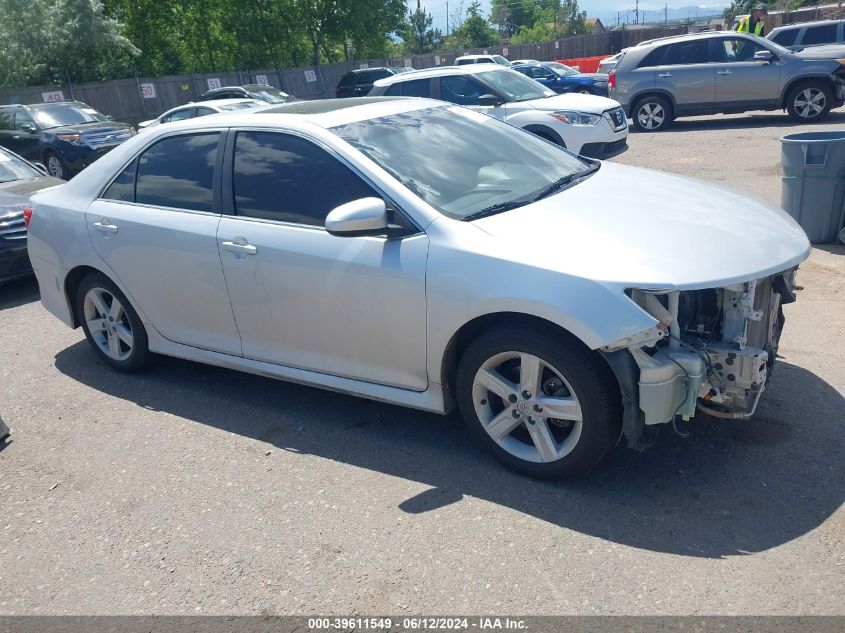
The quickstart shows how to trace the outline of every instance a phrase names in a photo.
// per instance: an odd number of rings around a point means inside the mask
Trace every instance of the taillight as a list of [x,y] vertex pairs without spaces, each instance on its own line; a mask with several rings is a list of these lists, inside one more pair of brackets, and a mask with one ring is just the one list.
[[26,229],[28,229],[31,219],[33,211],[31,207],[25,207],[23,210],[23,215]]
[[609,74],[608,83],[608,87],[611,91],[615,86],[616,82],[615,73],[615,69],[612,69]]

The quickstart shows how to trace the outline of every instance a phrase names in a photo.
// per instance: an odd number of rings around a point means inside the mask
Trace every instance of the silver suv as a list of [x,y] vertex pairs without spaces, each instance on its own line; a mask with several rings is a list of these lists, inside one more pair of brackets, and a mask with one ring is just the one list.
[[793,120],[801,122],[817,121],[826,116],[832,107],[838,107],[845,103],[845,61],[805,58],[763,38],[733,32],[715,32],[666,38],[627,49],[610,74],[610,97],[623,105],[639,131],[656,131],[666,129],[676,117],[720,113],[786,109]]

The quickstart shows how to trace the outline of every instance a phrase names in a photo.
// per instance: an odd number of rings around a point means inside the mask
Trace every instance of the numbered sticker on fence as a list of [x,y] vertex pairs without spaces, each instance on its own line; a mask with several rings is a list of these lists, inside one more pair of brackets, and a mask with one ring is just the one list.
[[412,67],[412,59],[408,58],[405,58],[404,61],[404,65],[407,67]]
[[144,83],[140,84],[140,93],[144,99],[152,99],[156,98],[156,93],[154,84],[150,83]]
[[503,50],[502,54],[503,56],[507,56],[508,54],[508,49],[506,46]]
[[222,87],[221,80],[218,78],[208,78],[207,81],[208,89],[210,90],[220,88]]
[[434,57],[434,64],[435,66],[439,66],[440,64],[440,57],[436,55]]
[[360,64],[359,64],[358,68],[362,70],[364,69],[368,69],[369,68],[369,64],[367,63],[362,63]]
[[51,92],[42,92],[42,99],[44,103],[64,101],[64,96],[62,91],[53,91]]
[[309,83],[318,81],[317,80],[317,79],[315,71],[311,70],[306,70],[305,72],[304,70],[304,75],[306,82],[310,82]]
[[268,85],[270,84],[266,75],[261,74],[259,75],[255,75],[255,80],[257,84]]

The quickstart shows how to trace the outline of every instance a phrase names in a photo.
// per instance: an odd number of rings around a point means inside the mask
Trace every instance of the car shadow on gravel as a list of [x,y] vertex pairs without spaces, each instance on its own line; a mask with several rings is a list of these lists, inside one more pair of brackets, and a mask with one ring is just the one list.
[[845,501],[845,419],[845,399],[836,389],[810,372],[783,360],[778,366],[755,419],[743,422],[704,419],[683,426],[691,434],[686,440],[664,427],[653,448],[641,453],[617,447],[588,478],[565,482],[539,482],[506,470],[473,445],[457,415],[439,416],[176,359],[162,359],[145,374],[123,375],[98,362],[84,340],[56,354],[56,367],[64,374],[107,395],[267,443],[293,453],[308,454],[426,484],[432,488],[397,505],[409,515],[428,512],[471,496],[517,510],[552,524],[617,543],[657,552],[713,558],[765,551],[802,536],[823,523]]
[[39,300],[39,291],[37,282],[34,277],[27,278],[8,282],[4,284],[0,284],[0,310],[13,308]]
[[743,129],[768,128],[790,128],[784,130],[784,134],[811,131],[816,127],[833,126],[845,124],[845,110],[835,110],[830,113],[828,117],[820,121],[812,123],[797,123],[791,120],[785,112],[778,111],[762,113],[753,113],[735,117],[727,117],[723,115],[714,115],[710,118],[697,117],[693,118],[680,118],[674,121],[671,127],[657,134],[677,132],[721,130],[735,129],[739,131]]

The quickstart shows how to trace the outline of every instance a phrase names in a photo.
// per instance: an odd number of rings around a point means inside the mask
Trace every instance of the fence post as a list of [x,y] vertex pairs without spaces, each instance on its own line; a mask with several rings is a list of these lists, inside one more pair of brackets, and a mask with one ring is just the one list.
[[148,113],[146,105],[146,101],[142,93],[140,81],[138,76],[136,72],[135,77],[136,87],[138,98],[140,99],[143,112],[146,117]]
[[317,64],[316,69],[322,91],[323,98],[328,98],[328,95],[326,89],[322,71],[321,66]]

